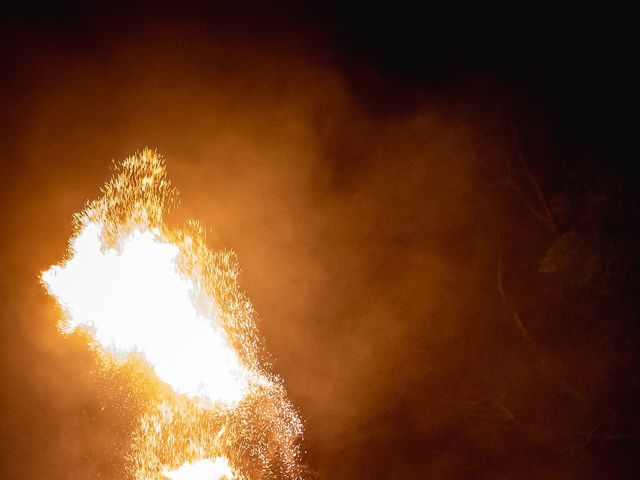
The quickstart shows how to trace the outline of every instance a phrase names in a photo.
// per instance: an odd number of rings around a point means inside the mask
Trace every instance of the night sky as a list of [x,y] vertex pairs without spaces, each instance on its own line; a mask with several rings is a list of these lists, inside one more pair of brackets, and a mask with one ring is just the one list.
[[304,445],[311,478],[352,479],[637,479],[640,455],[638,291],[640,247],[637,225],[640,214],[633,108],[636,60],[630,12],[562,9],[535,4],[494,11],[487,7],[411,7],[407,4],[370,5],[245,3],[234,6],[187,2],[64,2],[48,5],[26,2],[1,9],[0,34],[0,479],[125,479],[124,460],[135,420],[126,379],[99,372],[82,335],[61,336],[56,328],[58,311],[37,280],[40,272],[64,257],[73,217],[110,177],[112,164],[148,146],[162,154],[182,200],[169,219],[175,225],[194,217],[207,227],[209,247],[235,249],[242,269],[241,285],[255,305],[269,358],[305,423]]

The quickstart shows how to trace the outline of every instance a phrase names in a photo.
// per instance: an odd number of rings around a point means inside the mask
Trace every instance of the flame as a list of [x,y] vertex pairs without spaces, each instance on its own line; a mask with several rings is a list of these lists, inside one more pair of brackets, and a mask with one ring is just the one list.
[[115,176],[103,189],[103,197],[88,204],[85,210],[75,216],[76,233],[71,238],[67,260],[41,273],[42,283],[64,311],[60,326],[63,333],[81,330],[90,334],[92,347],[106,359],[114,359],[116,365],[140,357],[166,389],[148,392],[147,407],[133,436],[130,458],[132,476],[137,480],[183,479],[260,478],[276,475],[286,478],[301,478],[299,441],[302,435],[302,423],[287,399],[281,380],[267,370],[260,360],[260,348],[251,304],[237,286],[238,270],[232,252],[211,252],[207,247],[202,229],[193,221],[181,229],[171,229],[164,222],[165,212],[178,194],[167,179],[163,158],[146,148],[142,153],[128,158],[117,168]]
[[233,474],[225,457],[218,457],[214,460],[206,459],[194,463],[186,462],[178,469],[170,471],[166,468],[163,472],[164,476],[173,480],[219,480],[223,479],[233,480]]
[[122,243],[118,251],[112,249],[102,250],[101,226],[89,221],[71,243],[72,258],[62,267],[54,266],[42,275],[49,290],[65,308],[67,315],[66,331],[84,328],[90,331],[94,340],[111,353],[120,355],[138,352],[150,363],[160,380],[171,385],[177,393],[228,404],[236,403],[246,395],[252,375],[241,363],[219,321],[215,305],[207,298],[197,299],[197,290],[190,278],[179,271],[177,260],[180,248],[165,239],[160,232],[135,230]]

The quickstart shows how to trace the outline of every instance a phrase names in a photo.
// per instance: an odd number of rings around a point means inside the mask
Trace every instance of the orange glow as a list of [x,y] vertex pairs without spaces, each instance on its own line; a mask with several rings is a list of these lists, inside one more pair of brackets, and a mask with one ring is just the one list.
[[65,261],[43,272],[42,280],[49,293],[54,296],[64,312],[60,327],[65,334],[80,329],[91,334],[92,346],[106,359],[114,359],[115,365],[135,357],[143,359],[170,393],[150,389],[147,412],[142,416],[131,447],[131,471],[136,480],[168,479],[183,480],[244,479],[243,472],[235,468],[244,465],[244,470],[266,471],[277,463],[284,463],[284,471],[293,478],[299,456],[297,440],[302,434],[302,424],[286,398],[280,379],[267,372],[258,359],[259,342],[253,320],[251,304],[236,285],[237,270],[228,252],[212,252],[207,248],[200,228],[192,223],[179,230],[171,230],[163,223],[166,205],[176,193],[167,180],[163,160],[148,148],[139,155],[128,158],[103,190],[104,197],[91,203],[84,212],[76,216],[76,232],[70,242],[69,256]]

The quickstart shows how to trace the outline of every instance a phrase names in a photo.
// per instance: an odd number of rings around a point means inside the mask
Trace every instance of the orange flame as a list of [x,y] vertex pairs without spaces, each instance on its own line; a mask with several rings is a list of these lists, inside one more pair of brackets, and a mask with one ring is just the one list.
[[123,362],[135,356],[144,359],[160,382],[168,386],[169,393],[149,394],[148,409],[134,434],[130,458],[132,474],[136,480],[173,479],[263,478],[275,474],[293,479],[301,476],[299,441],[302,435],[302,423],[288,401],[280,379],[267,371],[259,360],[260,344],[256,331],[251,304],[237,286],[238,270],[231,252],[211,252],[206,246],[202,229],[192,221],[182,229],[169,229],[164,222],[164,213],[177,194],[166,177],[166,169],[161,156],[146,148],[141,154],[126,159],[103,189],[103,197],[88,204],[86,209],[75,217],[76,231],[71,239],[68,258],[61,265],[51,266],[41,277],[48,292],[56,298],[64,313],[60,326],[65,333],[80,329],[90,333],[93,347],[105,357]]

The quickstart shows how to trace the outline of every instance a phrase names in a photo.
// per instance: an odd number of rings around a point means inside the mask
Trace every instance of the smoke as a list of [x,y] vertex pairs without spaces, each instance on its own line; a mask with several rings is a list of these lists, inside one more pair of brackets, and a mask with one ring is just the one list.
[[[194,217],[210,228],[207,241],[211,248],[236,250],[243,273],[241,283],[260,316],[259,328],[274,366],[305,422],[305,444],[311,466],[325,478],[509,477],[514,472],[532,477],[571,478],[572,472],[586,472],[593,461],[590,456],[577,466],[543,432],[514,427],[514,422],[579,426],[579,418],[566,415],[568,401],[543,374],[513,325],[495,286],[498,259],[532,255],[543,244],[524,208],[507,203],[499,181],[513,152],[510,123],[520,104],[509,82],[498,76],[475,76],[424,89],[406,86],[357,64],[346,66],[325,31],[308,21],[293,29],[238,27],[225,16],[208,22],[139,13],[128,19],[99,18],[62,38],[41,27],[18,26],[13,34],[21,43],[5,58],[13,73],[5,81],[16,94],[7,101],[2,166],[2,349],[3,395],[2,476],[9,478],[119,478],[136,408],[135,402],[103,402],[129,396],[121,378],[92,378],[93,361],[81,336],[61,340],[55,330],[57,312],[37,286],[38,269],[58,261],[71,231],[71,216],[108,176],[111,162],[149,145],[165,156],[170,177],[181,192],[181,206],[168,219],[175,224]],[[521,292],[522,303],[535,309],[535,296],[512,275],[505,279]],[[579,364],[586,352],[565,345],[566,356]],[[545,151],[546,132],[540,129],[537,150]],[[532,405],[513,412],[509,404]]]

